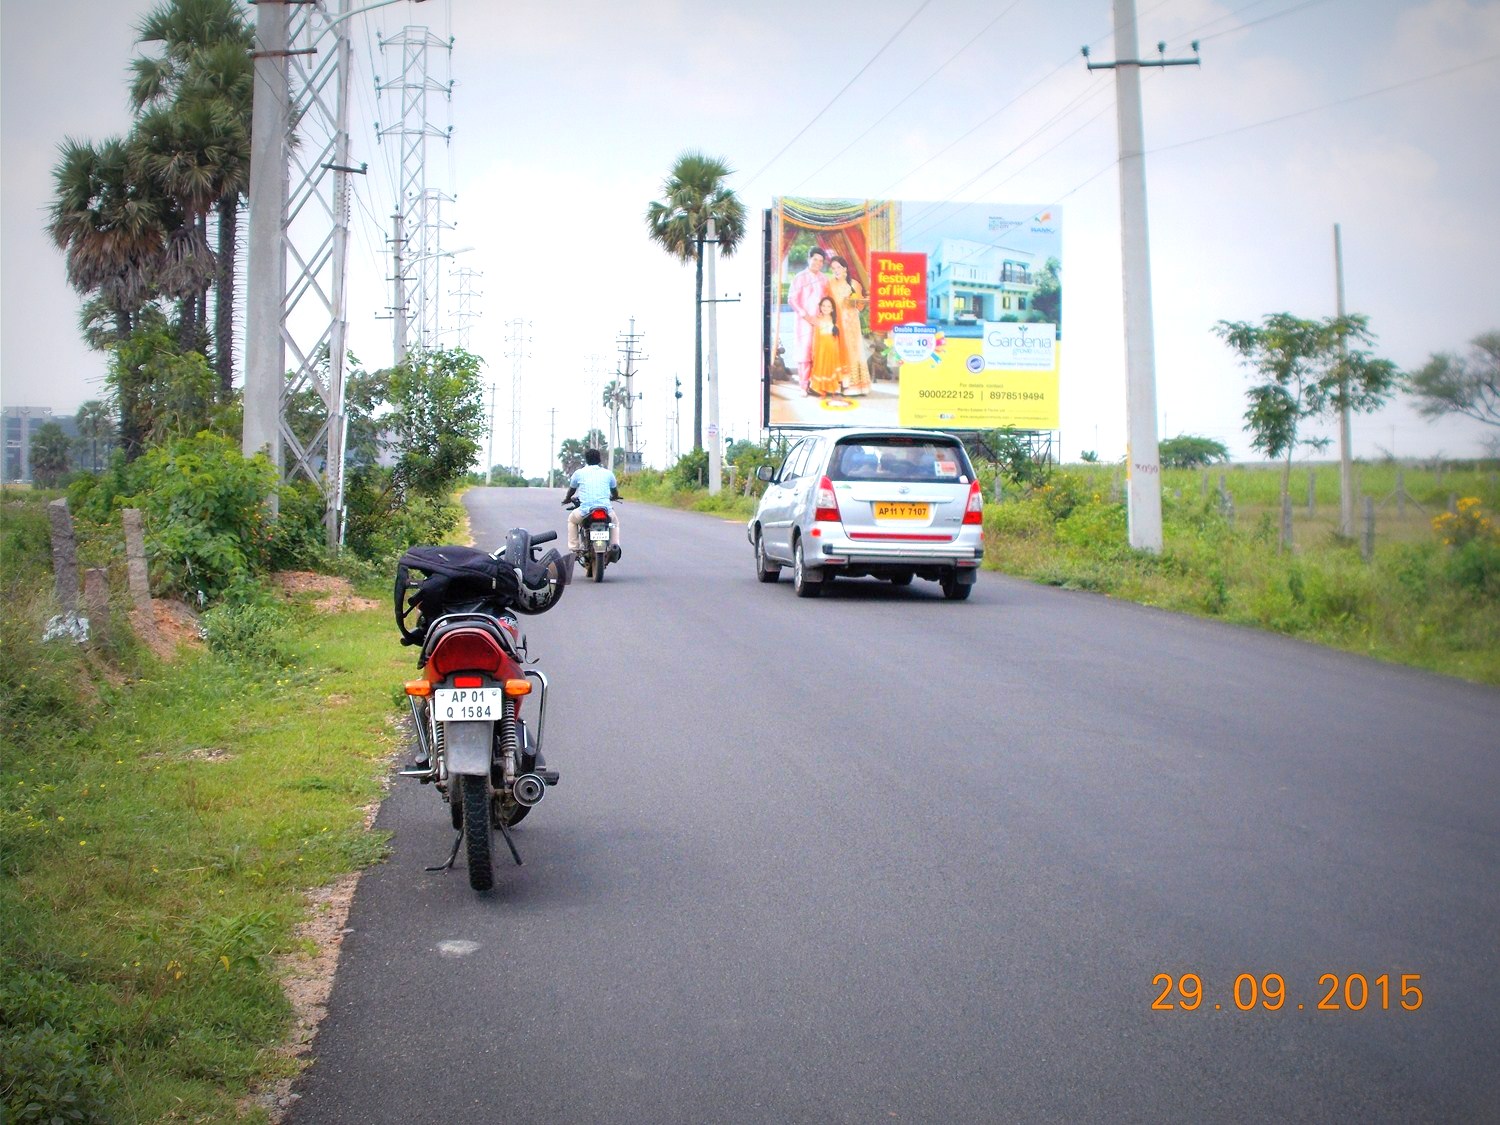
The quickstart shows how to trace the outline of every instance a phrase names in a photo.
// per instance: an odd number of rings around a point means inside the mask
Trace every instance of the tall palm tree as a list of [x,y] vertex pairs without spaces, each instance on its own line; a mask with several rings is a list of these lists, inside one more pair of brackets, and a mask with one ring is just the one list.
[[[230,397],[233,375],[234,278],[238,249],[238,213],[248,185],[253,74],[253,31],[238,0],[163,0],[137,25],[138,42],[161,44],[160,55],[135,59],[131,96],[137,110],[145,111],[137,130],[150,172],[179,203],[187,221],[173,239],[171,288],[183,303],[182,331],[184,344],[205,351],[208,289],[214,292],[213,354],[221,399]],[[208,251],[207,215],[211,209],[217,212],[217,254]]]
[[47,228],[56,245],[64,251],[69,284],[80,294],[100,298],[114,316],[117,336],[129,336],[135,315],[154,297],[165,250],[169,204],[140,172],[126,143],[115,138],[96,145],[67,138],[59,148],[59,159],[53,170],[55,192]]
[[617,380],[612,380],[604,387],[602,395],[602,404],[610,412],[611,436],[606,453],[606,462],[612,469],[614,466],[614,449],[620,445],[619,436],[619,411],[627,404],[629,397],[625,385]]
[[715,222],[718,243],[725,257],[731,256],[745,234],[746,216],[743,204],[724,182],[733,171],[723,158],[709,157],[694,149],[680,153],[662,187],[663,199],[649,202],[645,217],[651,239],[684,263],[696,260],[695,317],[694,448],[702,448],[703,371],[702,364],[703,243],[709,218]]

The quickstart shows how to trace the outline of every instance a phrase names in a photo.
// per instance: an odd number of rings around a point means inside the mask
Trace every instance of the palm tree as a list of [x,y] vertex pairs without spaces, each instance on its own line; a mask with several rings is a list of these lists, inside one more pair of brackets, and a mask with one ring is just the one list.
[[[208,288],[215,293],[213,352],[221,399],[228,399],[232,391],[234,285],[239,209],[248,185],[253,78],[253,32],[237,0],[163,0],[137,26],[138,42],[162,44],[161,55],[135,59],[131,98],[137,110],[146,111],[137,129],[149,171],[179,203],[187,220],[175,234],[169,283],[183,304],[182,335],[184,345],[205,350]],[[217,211],[217,254],[207,250],[207,213]]]
[[603,389],[602,404],[610,412],[611,432],[607,454],[607,462],[612,469],[614,465],[613,451],[619,444],[619,424],[618,417],[619,411],[627,404],[629,397],[624,384],[617,380],[611,380]]
[[112,138],[97,146],[69,138],[59,148],[59,159],[53,170],[55,193],[47,228],[56,245],[64,251],[69,284],[80,294],[100,298],[114,317],[117,336],[122,339],[131,333],[134,317],[154,297],[166,242],[166,215],[171,206],[140,173],[125,142]]
[[99,472],[99,448],[102,443],[107,452],[115,437],[116,430],[115,419],[108,405],[100,400],[90,400],[82,403],[74,417],[79,440],[89,448],[91,472]]
[[663,199],[649,203],[645,216],[651,239],[683,262],[696,261],[695,319],[694,434],[695,448],[702,448],[702,412],[703,390],[702,354],[703,244],[709,219],[714,221],[719,245],[725,257],[731,256],[745,234],[746,214],[742,202],[723,182],[733,171],[724,159],[709,157],[696,150],[685,151],[678,157],[668,178],[662,183]]

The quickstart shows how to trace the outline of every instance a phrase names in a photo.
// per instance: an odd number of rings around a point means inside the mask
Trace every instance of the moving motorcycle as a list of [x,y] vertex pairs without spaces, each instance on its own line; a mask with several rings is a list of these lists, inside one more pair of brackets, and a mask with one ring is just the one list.
[[[580,547],[578,558],[586,575],[596,582],[602,582],[606,565],[618,559],[618,552],[611,549],[612,525],[613,516],[609,508],[597,506],[584,511],[580,525]],[[573,499],[563,503],[570,511],[579,507],[579,500]]]
[[[541,614],[557,603],[571,576],[572,558],[552,549],[541,555],[541,545],[556,538],[556,531],[534,536],[524,529],[511,529],[505,547],[491,554],[471,547],[411,547],[397,563],[394,610],[403,645],[419,645],[422,677],[404,684],[417,735],[417,759],[400,773],[435,787],[448,803],[456,838],[447,862],[427,870],[448,870],[464,846],[471,888],[488,891],[494,883],[495,832],[501,834],[517,866],[523,863],[509,832],[559,782],[559,771],[547,769],[542,752],[548,681],[530,658],[517,614]],[[523,703],[535,694],[534,729],[522,714]]]

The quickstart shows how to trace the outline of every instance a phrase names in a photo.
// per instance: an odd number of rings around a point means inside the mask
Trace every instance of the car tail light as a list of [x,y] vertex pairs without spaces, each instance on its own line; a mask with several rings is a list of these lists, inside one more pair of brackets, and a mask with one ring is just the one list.
[[815,495],[815,509],[814,518],[815,522],[842,522],[836,496],[831,480],[825,475],[820,480]]
[[982,525],[983,497],[979,482],[975,480],[971,484],[966,510],[962,521],[963,525]]
[[463,629],[444,634],[428,662],[438,676],[446,676],[455,672],[480,670],[491,671],[501,669],[506,657],[497,640],[488,633],[479,629]]

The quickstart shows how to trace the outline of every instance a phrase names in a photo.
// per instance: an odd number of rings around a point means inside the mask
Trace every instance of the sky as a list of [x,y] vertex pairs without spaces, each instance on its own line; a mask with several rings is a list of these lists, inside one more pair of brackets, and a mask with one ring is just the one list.
[[[606,423],[599,399],[631,324],[641,337],[636,418],[646,463],[662,465],[672,444],[673,378],[683,381],[680,445],[691,445],[694,273],[649,241],[643,215],[679,153],[694,148],[725,159],[752,220],[745,242],[718,269],[722,431],[739,438],[760,436],[760,213],[775,195],[1050,205],[1061,210],[1068,349],[1061,376],[1061,454],[1070,461],[1089,449],[1108,462],[1125,453],[1125,386],[1113,72],[1087,70],[1079,48],[1088,43],[1096,62],[1115,58],[1110,0],[867,0],[862,4],[692,1],[404,0],[350,19],[355,63],[352,159],[370,169],[356,180],[350,243],[350,347],[369,370],[391,363],[389,219],[398,195],[399,152],[377,129],[399,119],[397,95],[376,89],[400,70],[399,52],[379,41],[422,26],[453,48],[430,53],[430,73],[453,90],[429,101],[428,119],[452,138],[427,145],[427,184],[450,195],[440,302],[457,342],[453,269],[475,271],[466,346],[484,359],[496,406],[495,463],[510,461],[512,380],[519,373],[520,465],[531,476],[545,472],[551,443]],[[1500,144],[1500,0],[1136,0],[1143,56],[1189,57],[1196,38],[1203,65],[1145,70],[1143,85],[1159,433],[1214,437],[1238,460],[1255,459],[1242,420],[1250,378],[1211,328],[1283,311],[1314,319],[1336,312],[1333,224],[1341,224],[1347,309],[1369,316],[1379,353],[1408,370],[1500,326]],[[58,145],[67,137],[96,141],[128,131],[127,70],[148,0],[0,0],[0,402],[68,413],[102,393],[107,358],[83,346],[76,325],[79,301],[44,230]],[[1356,457],[1478,457],[1497,430],[1453,417],[1429,422],[1401,401],[1353,422]]]

